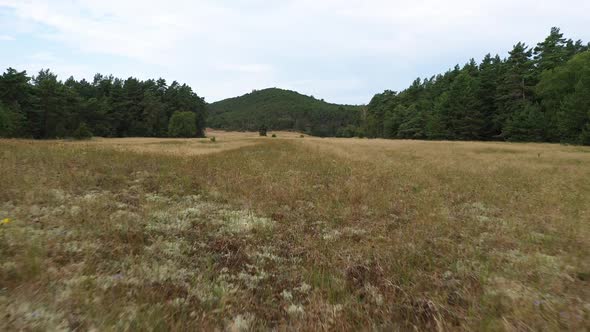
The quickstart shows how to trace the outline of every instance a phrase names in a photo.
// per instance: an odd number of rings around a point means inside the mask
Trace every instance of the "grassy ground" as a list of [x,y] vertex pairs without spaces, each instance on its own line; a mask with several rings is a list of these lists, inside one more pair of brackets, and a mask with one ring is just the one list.
[[0,140],[0,221],[0,253],[0,330],[169,330],[224,329],[236,331],[252,329],[349,330],[369,329],[386,330],[588,330],[590,321],[590,149],[557,145],[300,138],[298,134],[278,133],[279,138],[259,138],[252,134],[215,133],[217,140],[100,140],[87,143]]

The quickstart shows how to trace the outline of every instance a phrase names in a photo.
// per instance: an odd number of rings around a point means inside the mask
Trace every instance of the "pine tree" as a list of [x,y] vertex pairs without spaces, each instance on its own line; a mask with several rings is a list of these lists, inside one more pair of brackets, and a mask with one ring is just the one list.
[[507,140],[512,141],[531,142],[542,141],[543,139],[544,118],[539,106],[536,104],[527,103],[523,109],[516,112],[508,120],[504,129],[504,135]]
[[558,141],[574,143],[580,142],[582,133],[588,120],[588,113],[590,110],[590,52],[586,51],[577,55],[562,66],[558,67],[553,70],[544,72],[537,87],[538,94],[541,99],[547,123],[547,139],[554,141]]
[[532,98],[533,83],[533,63],[531,59],[531,50],[523,43],[518,42],[509,53],[509,57],[506,61],[503,76],[498,86],[497,95],[498,111],[494,119],[494,124],[496,128],[503,128],[509,118],[517,112],[523,110]]
[[480,139],[483,124],[483,118],[480,109],[481,105],[478,99],[479,91],[479,83],[475,78],[470,76],[468,72],[462,72],[454,81],[450,88],[446,108],[443,113],[446,117],[446,126],[452,134],[454,139],[464,140],[471,139]]
[[560,132],[561,140],[564,142],[578,144],[584,143],[587,132],[584,132],[590,123],[590,70],[588,70],[586,75],[580,78],[574,89],[574,92],[564,97],[560,108],[558,120],[558,127]]
[[537,44],[537,45],[534,49],[534,60],[536,68],[538,74],[546,70],[550,70],[565,63],[568,59],[568,53],[566,46],[568,41],[564,38],[558,27],[552,27],[550,34],[543,42]]
[[425,112],[417,109],[416,105],[412,105],[407,108],[405,116],[403,121],[400,125],[398,131],[398,137],[408,139],[422,139],[426,138],[426,134],[425,130],[427,118]]
[[501,133],[502,128],[494,120],[498,115],[497,94],[498,85],[501,77],[502,77],[502,62],[499,56],[492,57],[490,54],[487,54],[482,61],[479,67],[479,91],[478,98],[480,102],[480,109],[483,119],[483,125],[481,131],[481,139],[490,140],[498,137]]
[[34,92],[36,99],[36,105],[34,106],[38,111],[39,118],[33,119],[34,124],[37,128],[36,133],[38,138],[54,138],[67,136],[68,131],[67,122],[71,115],[67,112],[68,108],[65,96],[65,88],[62,83],[58,80],[56,75],[47,70],[41,70],[37,76],[33,78],[35,86]]

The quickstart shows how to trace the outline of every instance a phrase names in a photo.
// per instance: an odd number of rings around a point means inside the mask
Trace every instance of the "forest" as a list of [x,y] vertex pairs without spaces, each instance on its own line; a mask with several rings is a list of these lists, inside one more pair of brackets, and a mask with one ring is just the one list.
[[[121,79],[111,76],[95,75],[92,83],[85,80],[76,81],[72,76],[64,82],[58,80],[57,76],[48,70],[43,70],[33,77],[28,76],[26,72],[8,68],[0,78],[0,136],[42,139],[49,139],[81,136],[122,137],[149,137],[188,136],[199,137],[204,135],[206,112],[206,102],[187,85],[173,82],[169,85],[162,79],[141,81],[135,78]],[[177,118],[191,120],[192,124],[179,123],[184,128],[175,128],[171,119],[176,113]],[[185,128],[191,129],[191,134],[186,134]]]
[[356,136],[361,121],[361,106],[355,106],[331,104],[321,100],[292,91],[274,88],[254,91],[241,97],[232,98],[210,104],[209,111],[208,126],[220,129],[243,131],[255,131],[262,127],[272,130],[293,130],[321,137],[349,137]]
[[[206,127],[229,130],[257,130],[261,127],[277,130],[293,130],[323,137],[327,136],[443,140],[466,140],[542,142],[555,142],[590,145],[590,53],[588,44],[564,38],[559,28],[552,28],[546,39],[532,48],[519,41],[505,58],[488,53],[479,64],[473,58],[463,66],[458,65],[444,73],[425,79],[418,78],[406,89],[400,92],[387,90],[374,96],[367,107],[332,104],[288,90],[268,89],[214,103],[209,105],[188,86],[175,81],[169,85],[162,79],[142,81],[132,77],[125,80],[96,74],[92,82],[70,78],[63,82],[48,70],[42,70],[35,77],[9,67],[0,77],[0,136],[44,139],[83,136],[122,137],[202,137]],[[176,121],[170,121],[176,112]]]
[[456,66],[445,73],[426,79],[416,79],[411,86],[401,92],[387,91],[376,95],[370,102],[364,124],[368,137],[445,140],[496,140],[538,142],[557,142],[590,145],[590,54],[588,45],[565,38],[558,28],[552,28],[549,37],[532,48],[521,42],[516,44],[505,59],[487,54],[479,65],[473,59],[463,66]]

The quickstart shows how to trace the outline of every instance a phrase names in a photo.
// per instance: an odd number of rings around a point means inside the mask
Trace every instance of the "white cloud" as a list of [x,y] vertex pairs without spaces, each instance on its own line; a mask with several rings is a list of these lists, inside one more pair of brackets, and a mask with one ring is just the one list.
[[7,35],[0,35],[0,41],[14,41],[15,39],[15,37]]
[[[39,26],[30,34],[54,44],[68,54],[74,53],[81,64],[92,67],[92,63],[84,63],[85,55],[121,57],[134,63],[138,76],[161,75],[188,82],[200,93],[212,100],[268,86],[300,86],[320,98],[346,100],[352,95],[359,96],[357,102],[367,102],[372,94],[386,88],[401,89],[417,75],[437,74],[422,72],[420,68],[432,68],[434,63],[443,69],[490,52],[505,52],[517,41],[536,42],[544,38],[551,26],[561,26],[568,37],[590,40],[590,32],[587,28],[587,14],[590,10],[590,2],[585,0],[555,2],[547,1],[421,0],[405,1],[383,0],[299,0],[268,1],[256,0],[101,0],[0,0],[0,9],[6,8],[21,25]],[[417,68],[417,72],[408,74],[407,68]],[[355,89],[362,92],[350,93]]]

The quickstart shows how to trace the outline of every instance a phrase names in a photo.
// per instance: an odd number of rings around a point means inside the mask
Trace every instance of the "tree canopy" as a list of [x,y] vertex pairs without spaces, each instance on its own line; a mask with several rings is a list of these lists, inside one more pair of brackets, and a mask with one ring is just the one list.
[[[81,132],[106,137],[144,136],[151,137],[203,136],[206,126],[219,129],[257,131],[262,128],[270,130],[293,130],[316,136],[369,137],[417,139],[534,141],[590,144],[590,45],[564,38],[559,28],[552,28],[547,38],[532,48],[521,42],[516,43],[506,57],[488,54],[479,63],[472,59],[462,66],[457,65],[444,73],[424,79],[418,78],[407,88],[399,92],[388,90],[375,95],[366,107],[334,104],[292,91],[273,88],[258,91],[207,105],[189,86],[175,81],[169,84],[163,79],[142,81],[132,77],[123,79],[97,74],[91,82],[71,77],[64,81],[48,70],[41,70],[35,77],[9,67],[0,77],[0,137],[52,138],[71,137]],[[172,122],[173,113],[178,117]]]
[[0,137],[51,138],[73,137],[80,132],[80,128],[97,136],[112,137],[138,136],[145,137],[168,137],[169,121],[174,112],[189,112],[193,114],[195,130],[193,136],[204,136],[206,113],[206,102],[187,85],[173,82],[169,85],[162,79],[141,81],[132,77],[124,80],[110,76],[96,75],[91,83],[83,79],[78,81],[71,77],[64,82],[60,81],[57,76],[48,70],[43,70],[32,78],[26,72],[8,68],[0,77]]
[[360,124],[361,107],[344,105],[331,104],[293,91],[272,88],[253,92],[243,96],[224,100],[209,105],[209,114],[208,125],[213,128],[246,131],[257,131],[263,126],[270,130],[295,130],[317,136],[354,136]]
[[364,129],[370,137],[464,140],[492,140],[560,142],[578,144],[589,144],[590,129],[590,53],[588,45],[565,38],[558,28],[552,28],[548,37],[532,49],[522,42],[516,43],[505,59],[487,54],[478,65],[473,59],[463,66],[456,66],[444,73],[425,79],[417,79],[405,90],[398,92],[388,90],[375,96],[369,104]]

